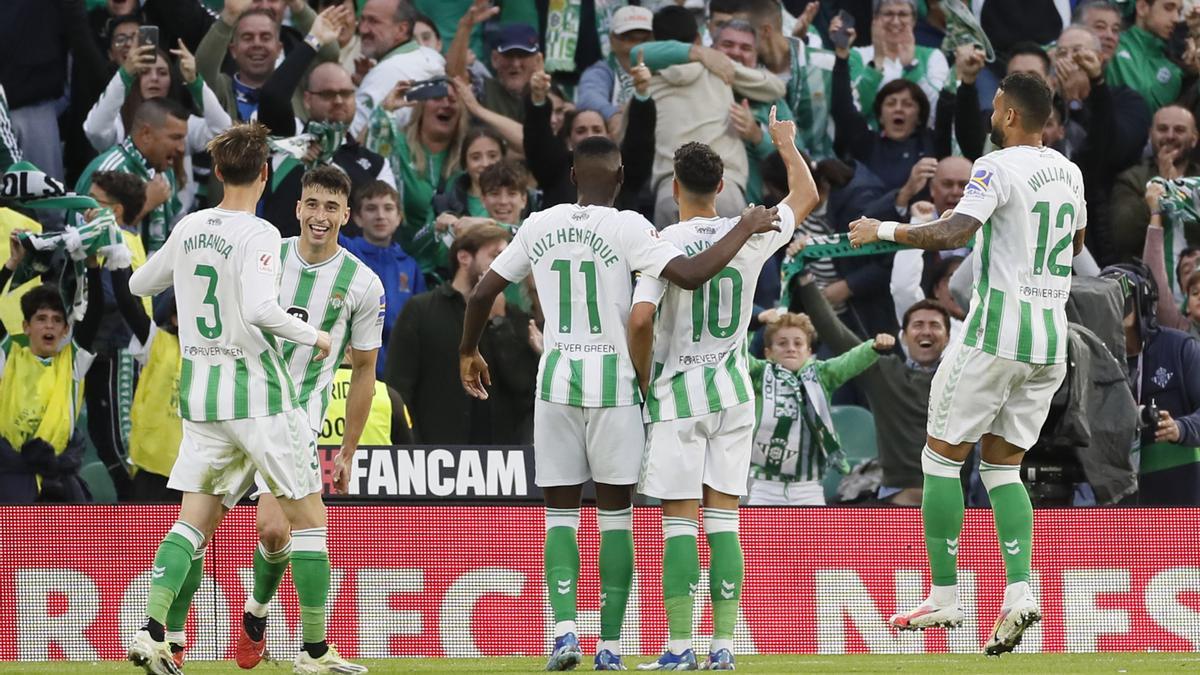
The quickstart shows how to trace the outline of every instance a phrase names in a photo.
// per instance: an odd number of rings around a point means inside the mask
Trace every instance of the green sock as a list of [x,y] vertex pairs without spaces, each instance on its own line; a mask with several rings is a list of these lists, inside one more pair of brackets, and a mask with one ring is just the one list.
[[597,519],[600,531],[599,572],[601,587],[600,628],[600,641],[619,640],[633,577],[634,561],[634,548],[632,530],[632,507],[617,511],[598,510]]
[[203,543],[203,537],[197,529],[181,521],[177,521],[164,538],[157,550],[152,569],[152,579],[147,602],[147,616],[165,626],[167,614],[186,578],[191,568],[193,554]]
[[256,547],[253,560],[253,587],[251,595],[247,600],[245,610],[260,618],[267,616],[267,606],[274,596],[288,566],[292,550],[290,539],[279,551],[271,552],[266,551],[266,547],[260,542]]
[[699,578],[699,563],[697,545],[698,524],[696,520],[676,517],[663,517],[664,542],[663,565],[663,586],[664,604],[668,621],[670,641],[690,641],[692,636],[693,616],[693,599]]
[[996,465],[981,461],[980,472],[981,480],[987,489],[992,506],[995,524],[1005,566],[1007,583],[1028,582],[1030,578],[1033,522],[1033,512],[1027,490],[1020,479],[1019,465]]
[[169,632],[184,632],[192,600],[203,578],[204,556],[206,552],[206,547],[202,547],[193,553],[191,565],[182,585],[179,589],[166,615],[165,629]]
[[964,502],[960,474],[964,462],[956,462],[936,453],[926,446],[922,456],[922,466],[924,474],[924,487],[921,507],[926,546],[934,586],[956,586],[956,573],[958,545],[964,517]]
[[562,625],[556,627],[556,637],[567,632],[576,632],[574,625],[577,610],[576,597],[580,567],[577,534],[579,518],[579,509],[562,509],[546,508],[545,515],[544,573],[550,602],[555,622]]
[[710,592],[713,620],[713,640],[732,639],[736,623],[741,590],[744,574],[744,559],[738,533],[738,511],[734,509],[703,508],[704,526],[710,551]]
[[326,547],[326,527],[292,531],[292,575],[300,607],[303,643],[319,643],[325,641],[326,627],[326,605],[330,583],[330,565]]

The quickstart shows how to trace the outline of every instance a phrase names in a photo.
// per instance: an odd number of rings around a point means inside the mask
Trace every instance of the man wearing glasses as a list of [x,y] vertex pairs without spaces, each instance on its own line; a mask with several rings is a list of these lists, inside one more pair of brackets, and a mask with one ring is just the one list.
[[[284,152],[274,152],[271,163],[271,176],[264,193],[261,216],[279,228],[282,237],[299,236],[300,230],[294,209],[301,192],[301,177],[305,169],[331,164],[343,170],[351,179],[352,193],[378,179],[396,188],[396,182],[389,165],[382,157],[356,142],[348,130],[356,112],[355,88],[349,73],[339,63],[321,63],[304,78],[304,72],[316,56],[316,50],[307,42],[292,51],[261,90],[259,102],[259,121],[269,127],[274,137],[304,133],[311,136],[307,152],[299,158]],[[337,39],[338,27],[330,22],[329,29],[319,17],[311,31],[322,46]],[[309,121],[301,126],[292,113],[291,94],[298,86],[303,93],[303,105]]]

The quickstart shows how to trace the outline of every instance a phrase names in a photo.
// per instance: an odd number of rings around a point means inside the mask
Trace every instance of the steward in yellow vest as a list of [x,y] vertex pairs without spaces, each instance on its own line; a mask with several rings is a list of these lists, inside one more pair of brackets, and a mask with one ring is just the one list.
[[[82,381],[93,358],[90,350],[103,309],[99,269],[93,257],[88,263],[88,308],[83,318],[75,325],[73,337],[59,288],[46,284],[30,290],[21,297],[23,335],[9,335],[0,323],[0,503],[65,502],[90,501],[90,493],[78,474],[84,449],[83,437],[76,434],[76,423],[83,392]],[[0,272],[0,288],[4,288],[24,255],[24,247],[12,237],[9,258]]]

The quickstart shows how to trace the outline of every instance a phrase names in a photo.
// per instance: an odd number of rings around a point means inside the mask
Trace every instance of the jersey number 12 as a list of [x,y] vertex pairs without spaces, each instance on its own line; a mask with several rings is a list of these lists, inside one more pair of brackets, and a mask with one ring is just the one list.
[[1050,233],[1050,204],[1045,201],[1038,201],[1031,211],[1039,216],[1038,238],[1033,263],[1033,274],[1042,274],[1047,268],[1051,275],[1061,277],[1070,276],[1072,269],[1069,258],[1066,264],[1060,264],[1058,260],[1064,251],[1071,247],[1074,237],[1074,227],[1075,211],[1072,203],[1064,203],[1059,207],[1055,220],[1055,231],[1066,228],[1066,234],[1054,244],[1048,255],[1046,251]]

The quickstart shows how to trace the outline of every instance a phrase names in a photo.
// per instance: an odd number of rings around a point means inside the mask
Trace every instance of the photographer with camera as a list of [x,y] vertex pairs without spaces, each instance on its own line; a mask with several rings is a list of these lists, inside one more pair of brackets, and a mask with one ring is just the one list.
[[1140,459],[1139,478],[1139,503],[1143,505],[1200,505],[1200,343],[1183,331],[1158,326],[1156,315],[1158,290],[1148,268],[1140,262],[1109,266],[1101,275],[1121,282],[1125,298],[1124,324],[1129,377],[1135,399],[1139,406]]

